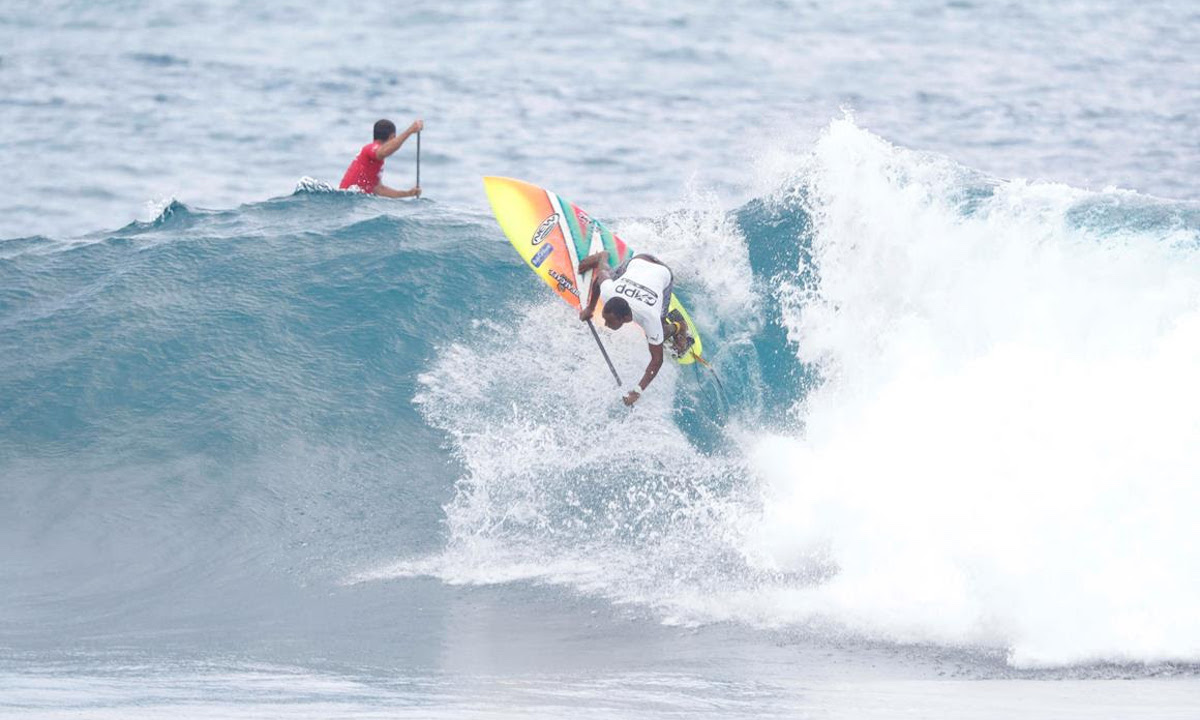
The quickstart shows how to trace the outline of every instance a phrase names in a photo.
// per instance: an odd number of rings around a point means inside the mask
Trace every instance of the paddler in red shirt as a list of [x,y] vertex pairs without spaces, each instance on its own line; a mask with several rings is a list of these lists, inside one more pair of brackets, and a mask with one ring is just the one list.
[[385,158],[395,153],[411,135],[423,129],[423,120],[415,120],[401,135],[397,135],[396,126],[391,121],[384,119],[376,122],[374,126],[373,142],[363,146],[356,158],[351,163],[340,184],[341,189],[357,188],[360,192],[394,198],[416,197],[421,195],[421,188],[417,185],[406,191],[393,189],[381,183],[381,174]]

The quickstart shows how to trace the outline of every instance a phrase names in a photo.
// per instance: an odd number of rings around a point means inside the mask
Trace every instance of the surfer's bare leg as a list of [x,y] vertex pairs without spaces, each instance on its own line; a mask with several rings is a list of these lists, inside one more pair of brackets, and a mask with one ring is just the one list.
[[689,337],[686,326],[668,319],[663,319],[664,338],[669,342],[674,353],[677,357],[681,355],[687,350]]
[[681,314],[676,311],[672,311],[664,316],[662,320],[665,340],[670,342],[673,351],[676,357],[682,356],[692,344],[688,326]]

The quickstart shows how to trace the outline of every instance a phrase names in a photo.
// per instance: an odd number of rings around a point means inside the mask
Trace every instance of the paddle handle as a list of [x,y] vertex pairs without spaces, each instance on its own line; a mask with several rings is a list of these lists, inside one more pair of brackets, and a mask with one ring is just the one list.
[[419,130],[417,134],[416,153],[416,186],[420,188],[420,155],[421,137],[421,133]]

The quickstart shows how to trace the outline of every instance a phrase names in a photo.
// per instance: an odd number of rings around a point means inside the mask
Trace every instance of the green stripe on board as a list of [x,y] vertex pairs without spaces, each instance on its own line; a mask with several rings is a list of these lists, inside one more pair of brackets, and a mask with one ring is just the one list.
[[584,259],[588,253],[588,244],[579,225],[574,206],[569,202],[560,196],[557,196],[560,206],[565,214],[568,226],[572,234],[572,238],[580,260]]
[[623,259],[619,255],[612,232],[604,225],[598,223],[601,230],[601,237],[604,248],[609,254],[610,265],[614,267],[618,266]]

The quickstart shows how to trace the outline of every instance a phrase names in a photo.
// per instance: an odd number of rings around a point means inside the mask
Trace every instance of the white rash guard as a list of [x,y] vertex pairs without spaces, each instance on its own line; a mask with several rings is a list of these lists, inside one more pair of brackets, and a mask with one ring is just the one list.
[[664,291],[671,285],[672,279],[671,271],[666,266],[636,257],[629,262],[621,275],[603,281],[599,286],[601,306],[613,297],[623,297],[628,303],[635,321],[643,330],[650,345],[661,345],[664,340],[662,320],[666,313],[664,302]]

